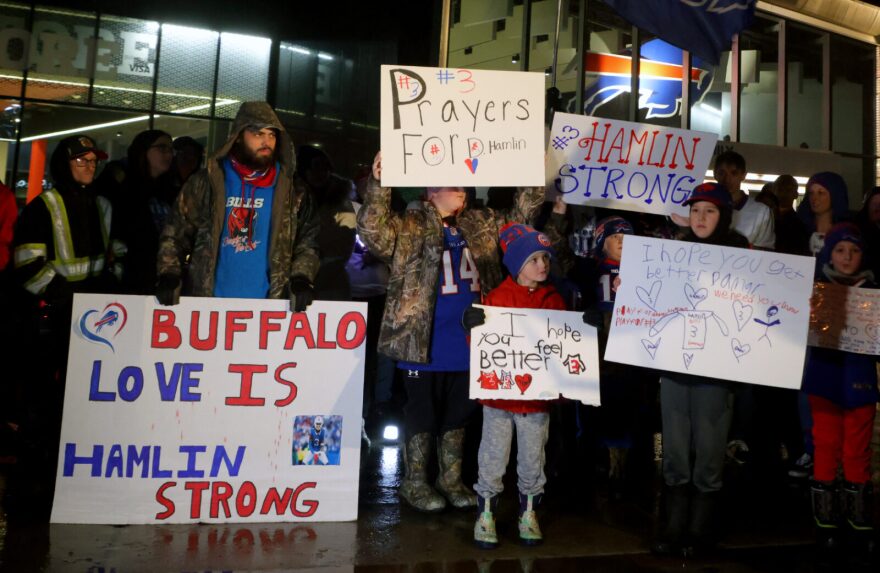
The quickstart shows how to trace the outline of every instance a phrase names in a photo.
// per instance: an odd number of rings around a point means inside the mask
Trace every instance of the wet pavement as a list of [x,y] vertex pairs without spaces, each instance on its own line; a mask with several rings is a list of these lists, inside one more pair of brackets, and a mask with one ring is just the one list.
[[127,526],[50,525],[33,515],[0,515],[0,570],[15,572],[78,572],[85,573],[172,572],[278,572],[283,571],[422,572],[615,571],[653,572],[690,570],[711,572],[830,571],[876,571],[880,569],[854,561],[829,567],[820,566],[813,548],[806,488],[781,479],[771,484],[732,469],[725,496],[722,546],[712,558],[688,561],[653,557],[648,551],[659,506],[659,479],[654,471],[643,472],[632,481],[630,495],[621,501],[611,501],[601,480],[588,475],[573,487],[549,489],[541,521],[547,542],[542,546],[527,549],[516,544],[514,486],[507,489],[498,512],[501,548],[484,552],[472,545],[473,513],[450,511],[434,515],[422,515],[398,504],[395,490],[403,472],[400,448],[395,444],[376,444],[364,454],[359,521],[348,523],[317,523]]

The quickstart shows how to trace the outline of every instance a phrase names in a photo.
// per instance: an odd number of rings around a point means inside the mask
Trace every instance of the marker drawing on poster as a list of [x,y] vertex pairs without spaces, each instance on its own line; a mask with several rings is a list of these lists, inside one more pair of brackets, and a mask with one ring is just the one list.
[[880,355],[880,290],[851,287],[829,283],[817,282],[814,286],[813,302],[810,326],[809,345],[868,355]]
[[687,210],[682,205],[694,188],[702,182],[714,151],[717,135],[709,133],[579,115],[555,113],[550,136],[546,186],[549,194],[562,196],[566,203],[667,215],[674,213],[684,215]]
[[403,186],[542,186],[544,182],[544,76],[540,73],[382,65],[381,70],[381,117],[382,185],[386,187]]
[[485,310],[486,323],[471,330],[470,398],[475,399],[535,400],[557,399],[561,396],[592,405],[599,405],[599,369],[597,332],[594,327],[584,324],[581,313],[564,311],[480,306]]
[[318,521],[340,521],[357,519],[361,408],[366,324],[364,303],[315,302],[306,313],[290,313],[288,301],[231,299],[185,298],[176,306],[160,306],[153,297],[105,295],[75,295],[59,459],[52,522],[122,524]]
[[815,262],[813,258],[779,254],[761,251],[627,235],[625,239],[620,271],[621,283],[616,295],[605,359],[615,362],[735,381],[789,388],[800,388],[810,314],[809,303]]

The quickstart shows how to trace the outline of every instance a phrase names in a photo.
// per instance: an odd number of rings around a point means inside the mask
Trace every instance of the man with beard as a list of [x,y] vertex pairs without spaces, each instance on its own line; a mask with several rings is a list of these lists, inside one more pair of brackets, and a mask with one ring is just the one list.
[[[233,123],[229,139],[209,160],[207,166],[189,179],[179,194],[160,237],[157,296],[161,304],[176,304],[180,293],[193,296],[244,298],[290,298],[292,310],[303,311],[314,298],[313,282],[319,265],[316,242],[317,228],[313,221],[311,201],[301,180],[295,177],[296,165],[292,141],[270,106],[264,102],[247,102],[242,105]],[[188,255],[189,261],[184,282],[182,264]]]

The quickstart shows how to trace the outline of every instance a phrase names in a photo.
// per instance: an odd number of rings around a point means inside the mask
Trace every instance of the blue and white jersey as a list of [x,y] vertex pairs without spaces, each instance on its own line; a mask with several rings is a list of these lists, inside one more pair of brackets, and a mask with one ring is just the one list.
[[429,364],[406,362],[398,362],[399,369],[434,371],[469,371],[469,346],[466,332],[461,323],[464,311],[474,303],[479,301],[481,287],[476,265],[468,248],[467,242],[456,227],[444,226],[444,249],[441,260],[441,270],[437,288],[437,297],[434,311]]
[[318,432],[313,426],[310,430],[310,437],[309,442],[310,448],[313,452],[320,451],[323,446],[325,441],[326,427],[322,427]]

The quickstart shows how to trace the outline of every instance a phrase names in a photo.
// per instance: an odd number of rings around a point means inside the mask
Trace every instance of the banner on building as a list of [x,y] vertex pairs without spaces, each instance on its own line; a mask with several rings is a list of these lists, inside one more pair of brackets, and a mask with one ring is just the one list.
[[475,399],[534,400],[553,400],[561,396],[591,405],[600,405],[598,340],[596,328],[584,323],[580,312],[481,306],[485,311],[486,323],[471,330],[470,397]]
[[153,297],[102,295],[75,295],[61,439],[52,522],[122,524],[318,521],[356,520],[357,510],[366,304],[315,302],[306,313],[290,313],[288,301],[231,299],[185,298],[176,306],[160,306]]
[[720,246],[626,235],[620,272],[621,283],[616,295],[605,359],[621,363],[733,381],[795,389],[800,387],[806,347],[815,260],[812,258]]
[[880,355],[880,290],[850,287],[829,283],[817,282],[814,287],[810,322],[809,345],[868,355]]
[[572,114],[555,113],[548,147],[547,188],[549,194],[562,196],[566,203],[667,215],[675,213],[685,215],[688,208],[681,206],[694,188],[702,182],[714,151],[717,135],[709,133]]
[[544,181],[544,107],[545,79],[542,73],[514,72],[382,65],[381,70],[381,119],[382,185],[387,187],[402,186],[542,186]]
[[603,0],[619,14],[633,25],[649,32],[676,46],[690,51],[714,64],[718,64],[722,52],[730,49],[733,36],[751,25],[756,5],[756,0]]

